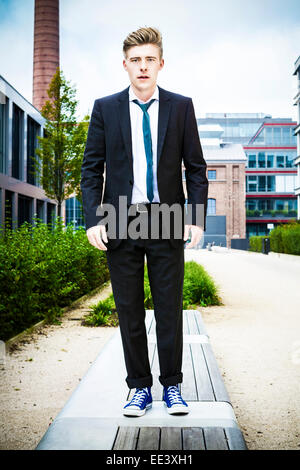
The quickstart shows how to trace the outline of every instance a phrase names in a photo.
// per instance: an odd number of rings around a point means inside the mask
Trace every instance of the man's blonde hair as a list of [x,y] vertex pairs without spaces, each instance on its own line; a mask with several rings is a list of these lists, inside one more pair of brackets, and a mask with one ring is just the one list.
[[130,33],[126,38],[123,43],[123,52],[126,59],[127,55],[127,51],[132,47],[141,45],[146,44],[151,44],[155,45],[159,48],[160,54],[160,61],[163,56],[162,37],[161,33],[157,28],[151,27],[143,27],[135,31]]

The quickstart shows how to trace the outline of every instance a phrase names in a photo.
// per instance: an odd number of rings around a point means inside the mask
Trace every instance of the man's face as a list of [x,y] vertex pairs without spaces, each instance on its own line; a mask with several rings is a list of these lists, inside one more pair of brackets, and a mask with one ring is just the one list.
[[127,52],[127,58],[123,61],[123,65],[126,71],[128,72],[130,81],[133,86],[134,87],[141,92],[144,91],[151,90],[155,87],[158,73],[164,66],[164,59],[159,59],[159,49],[156,45],[150,44],[131,47]]

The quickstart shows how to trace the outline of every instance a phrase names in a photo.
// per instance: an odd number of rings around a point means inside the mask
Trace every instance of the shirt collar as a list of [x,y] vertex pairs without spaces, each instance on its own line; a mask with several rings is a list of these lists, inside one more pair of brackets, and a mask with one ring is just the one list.
[[146,103],[150,101],[151,99],[155,99],[159,101],[159,92],[157,84],[156,87],[152,96],[145,102],[142,101],[138,98],[137,97],[134,92],[131,85],[130,84],[129,91],[129,101],[134,101],[132,100],[136,99],[140,102],[138,103]]

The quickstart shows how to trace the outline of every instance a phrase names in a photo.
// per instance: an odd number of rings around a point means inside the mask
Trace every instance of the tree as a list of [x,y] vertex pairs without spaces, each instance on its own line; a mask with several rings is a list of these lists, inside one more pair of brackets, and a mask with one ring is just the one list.
[[61,217],[61,206],[64,200],[68,198],[71,194],[75,193],[77,198],[81,201],[81,192],[80,188],[81,168],[83,154],[87,137],[88,126],[90,117],[87,114],[82,121],[77,124],[75,115],[78,102],[75,98],[76,90],[65,78],[58,66],[56,73],[55,73],[47,91],[49,98],[45,103],[41,110],[41,114],[46,120],[44,128],[45,131],[44,136],[38,136],[40,146],[35,150],[38,158],[34,157],[34,162],[35,172],[38,176],[41,185],[45,192],[46,196],[56,201],[58,205],[58,216]]

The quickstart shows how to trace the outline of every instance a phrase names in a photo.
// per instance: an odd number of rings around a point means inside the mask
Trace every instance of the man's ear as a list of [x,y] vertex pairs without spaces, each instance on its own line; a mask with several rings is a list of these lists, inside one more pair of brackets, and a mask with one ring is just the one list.
[[164,64],[164,59],[162,58],[160,62],[160,70],[163,68]]
[[127,71],[127,65],[125,59],[123,59],[123,66],[126,71]]

